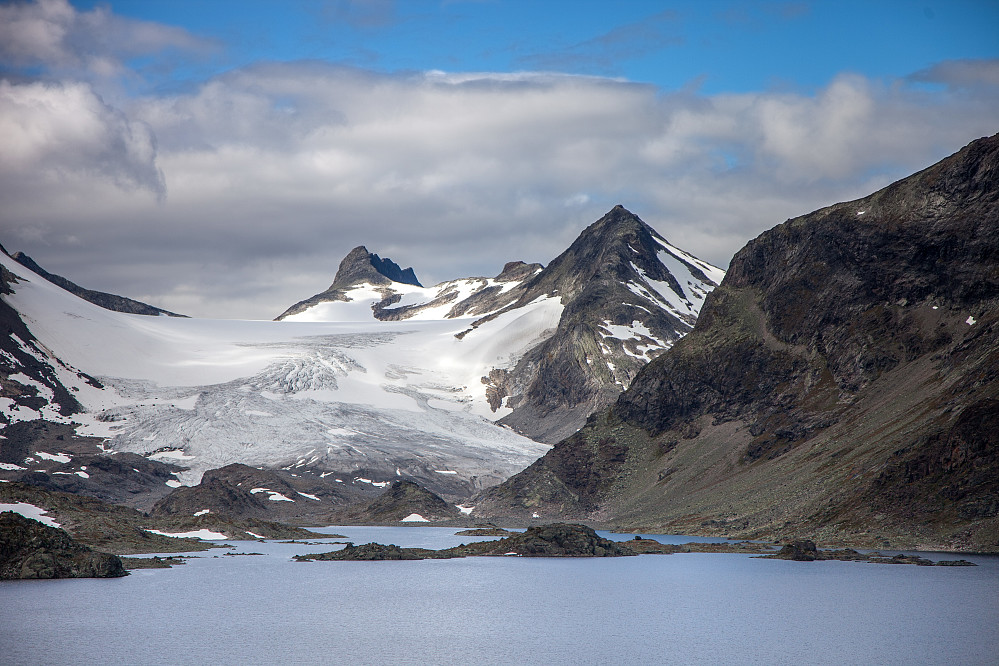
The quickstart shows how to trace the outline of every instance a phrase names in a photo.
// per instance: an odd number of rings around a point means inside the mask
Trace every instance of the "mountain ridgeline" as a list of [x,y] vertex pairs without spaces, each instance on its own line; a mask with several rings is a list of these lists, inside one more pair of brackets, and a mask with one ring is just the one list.
[[860,200],[837,204],[785,222],[758,237],[737,253],[721,286],[709,295],[692,332],[642,369],[614,404],[523,472],[481,495],[474,515],[592,519],[639,528],[766,538],[807,533],[825,539],[894,546],[999,549],[999,258],[999,135],[976,141],[942,162]]
[[[0,257],[4,293],[1,304],[10,329],[0,370],[0,385],[19,407],[17,414],[0,414],[2,478],[172,513],[208,509],[222,514],[227,502],[250,518],[291,520],[352,505],[396,481],[412,481],[457,503],[523,469],[559,439],[581,427],[589,413],[612,402],[643,366],[691,329],[706,294],[720,282],[724,272],[677,248],[620,205],[583,231],[575,242],[547,266],[511,260],[495,277],[470,277],[423,288],[414,272],[358,246],[343,259],[330,287],[288,309],[279,319],[308,325],[258,325],[245,322],[155,321],[96,307],[5,254]],[[242,491],[241,483],[274,490],[269,498]],[[238,470],[256,478],[236,480]]]
[[21,252],[15,252],[11,257],[20,264],[51,282],[87,301],[106,309],[119,312],[152,316],[158,316],[187,317],[148,304],[125,297],[84,288],[61,276],[49,273],[38,265],[31,257]]

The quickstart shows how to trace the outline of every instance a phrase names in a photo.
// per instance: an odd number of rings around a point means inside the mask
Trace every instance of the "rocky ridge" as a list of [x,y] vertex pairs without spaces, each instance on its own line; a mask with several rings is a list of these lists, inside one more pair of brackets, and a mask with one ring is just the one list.
[[152,316],[186,317],[186,315],[177,314],[148,304],[125,297],[84,288],[61,276],[49,273],[42,268],[30,257],[22,252],[15,252],[11,257],[20,264],[54,284],[94,304],[106,309],[119,312]]
[[263,518],[239,517],[219,513],[207,512],[196,515],[149,515],[128,507],[104,502],[96,498],[49,490],[16,482],[0,483],[0,504],[27,504],[42,510],[53,519],[77,542],[90,548],[119,555],[144,553],[183,552],[212,548],[212,544],[193,538],[170,536],[178,534],[201,533],[205,530],[233,539],[246,540],[262,538],[299,538],[317,536],[313,532]]

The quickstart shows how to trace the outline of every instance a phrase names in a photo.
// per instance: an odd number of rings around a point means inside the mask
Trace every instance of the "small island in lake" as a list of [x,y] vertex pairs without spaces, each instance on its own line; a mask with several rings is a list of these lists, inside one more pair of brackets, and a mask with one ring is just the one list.
[[622,542],[612,541],[598,535],[592,528],[577,524],[554,523],[547,525],[529,527],[525,532],[513,533],[499,540],[479,542],[438,550],[402,547],[392,544],[369,543],[359,546],[350,543],[342,550],[294,556],[297,561],[329,560],[350,561],[446,559],[483,556],[558,557],[618,557],[644,554],[707,553],[730,553],[753,554],[769,558],[802,561],[842,560],[881,563],[950,566],[975,566],[965,560],[933,562],[922,557],[905,555],[887,556],[877,553],[864,554],[851,549],[825,551],[817,549],[812,541],[800,541],[785,545],[780,551],[775,551],[771,545],[755,542],[664,544],[653,539],[636,536],[633,540]]

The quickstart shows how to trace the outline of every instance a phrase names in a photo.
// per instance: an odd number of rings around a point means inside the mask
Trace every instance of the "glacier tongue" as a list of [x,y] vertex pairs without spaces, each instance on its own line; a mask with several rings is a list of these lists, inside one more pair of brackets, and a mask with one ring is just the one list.
[[[204,471],[238,461],[253,466],[301,468],[382,479],[403,476],[442,493],[463,495],[503,480],[542,455],[549,448],[492,423],[470,412],[468,396],[459,388],[441,384],[439,375],[424,369],[393,365],[381,373],[381,383],[368,381],[374,373],[349,353],[358,345],[370,352],[391,344],[391,335],[372,338],[352,336],[325,336],[302,340],[300,349],[254,375],[224,383],[185,388],[198,394],[193,406],[177,406],[161,388],[152,384],[101,379],[130,403],[103,411],[98,417],[121,428],[111,439],[112,449],[150,455],[165,451],[183,450],[190,470],[179,475],[185,484],[197,483]],[[436,471],[456,470],[459,474],[442,478]]]

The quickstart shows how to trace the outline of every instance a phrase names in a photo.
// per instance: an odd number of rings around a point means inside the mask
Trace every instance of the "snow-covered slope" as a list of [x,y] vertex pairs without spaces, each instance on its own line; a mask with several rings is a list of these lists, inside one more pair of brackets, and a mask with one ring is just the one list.
[[[468,326],[468,321],[357,322],[319,323],[208,320],[130,315],[104,310],[74,296],[0,255],[0,262],[19,279],[5,298],[39,342],[30,352],[45,355],[63,383],[87,411],[67,417],[47,405],[36,411],[4,407],[5,416],[21,420],[43,417],[83,423],[78,433],[109,437],[110,449],[138,453],[191,467],[180,481],[195,484],[203,471],[236,461],[260,466],[303,466],[332,471],[346,483],[356,478],[379,481],[396,477],[413,478],[448,494],[459,494],[502,480],[543,454],[547,447],[490,422],[480,379],[485,368],[508,361],[529,328],[554,325],[561,308],[557,302],[543,301],[515,315],[498,318],[488,329],[458,340],[455,334]],[[103,388],[92,386],[82,372],[98,378]]]

